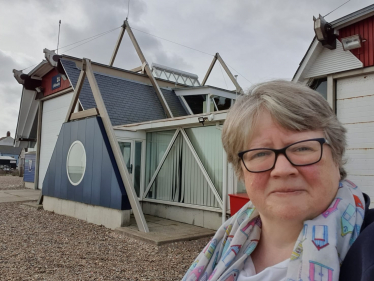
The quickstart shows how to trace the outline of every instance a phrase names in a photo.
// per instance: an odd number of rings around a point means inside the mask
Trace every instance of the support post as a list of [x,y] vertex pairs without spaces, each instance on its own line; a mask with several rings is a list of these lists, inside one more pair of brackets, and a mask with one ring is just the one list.
[[35,173],[34,182],[34,188],[35,190],[39,189],[39,177],[40,157],[41,139],[42,121],[43,105],[43,101],[39,100],[38,112],[38,116],[37,135],[37,141],[36,146],[37,144],[36,159]]
[[118,38],[116,44],[111,58],[109,64],[109,66],[113,66],[113,64],[114,62],[118,51],[124,34],[125,32],[126,27],[125,24],[123,24]]
[[66,116],[65,121],[66,122],[68,122],[70,120],[71,116],[74,111],[75,107],[79,97],[80,92],[83,86],[83,85],[86,75],[85,69],[86,70],[85,60],[83,60],[82,65],[82,69],[79,76],[76,86],[74,90],[73,98],[72,99]]
[[143,213],[141,208],[134,188],[129,175],[117,141],[112,125],[101,94],[96,80],[92,69],[90,60],[84,58],[86,66],[86,73],[94,98],[105,128],[115,159],[131,205],[138,227],[140,232],[149,232],[149,230]]
[[334,79],[332,75],[328,75],[327,78],[327,100],[330,106],[336,114],[336,91],[335,86]]
[[141,61],[144,66],[144,69],[150,80],[152,85],[154,88],[159,99],[168,118],[172,118],[174,116],[173,115],[159,87],[157,82],[152,73],[150,68],[134,35],[129,25],[127,20],[125,20],[124,24],[127,29],[130,38]]
[[227,155],[224,150],[223,157],[223,177],[222,194],[222,198],[223,202],[222,207],[222,222],[223,224],[226,220],[227,203],[228,191],[228,179],[227,181],[228,175],[228,170]]
[[237,90],[240,94],[244,94],[244,92],[231,72],[219,54],[220,53],[216,53],[216,56],[219,61],[224,69],[228,75],[232,82],[235,86]]
[[215,55],[207,72],[201,84],[203,86],[204,86],[214,66],[217,60],[217,55]]

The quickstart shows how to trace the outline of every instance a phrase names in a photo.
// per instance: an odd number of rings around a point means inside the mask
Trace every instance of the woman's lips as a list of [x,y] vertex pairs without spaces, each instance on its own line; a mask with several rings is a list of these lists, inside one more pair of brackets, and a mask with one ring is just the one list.
[[276,190],[271,193],[273,193],[279,195],[295,195],[303,192],[306,190],[296,189],[282,189],[280,190]]

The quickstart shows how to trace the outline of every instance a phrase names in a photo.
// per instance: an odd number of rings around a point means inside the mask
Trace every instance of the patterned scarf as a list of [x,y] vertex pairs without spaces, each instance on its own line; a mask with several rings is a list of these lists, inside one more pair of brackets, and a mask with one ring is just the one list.
[[[365,209],[363,204],[364,200],[362,192],[351,181],[345,180],[340,182],[337,194],[328,209],[312,220],[305,221],[304,226],[295,244],[288,267],[286,281],[293,281],[322,280],[334,281],[339,279],[340,266],[351,246],[359,234],[363,222]],[[197,280],[204,281],[210,280],[229,281],[236,281],[247,259],[257,246],[261,232],[261,221],[258,211],[249,201],[242,209],[220,227],[212,239],[198,256],[184,276],[183,281],[193,281]]]

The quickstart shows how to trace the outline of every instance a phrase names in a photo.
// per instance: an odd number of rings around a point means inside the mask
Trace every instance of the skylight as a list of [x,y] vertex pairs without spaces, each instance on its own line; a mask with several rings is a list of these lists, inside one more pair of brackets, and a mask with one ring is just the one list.
[[154,63],[152,66],[152,72],[154,76],[154,77],[159,78],[170,81],[174,83],[183,84],[189,86],[200,86],[197,75],[168,67]]

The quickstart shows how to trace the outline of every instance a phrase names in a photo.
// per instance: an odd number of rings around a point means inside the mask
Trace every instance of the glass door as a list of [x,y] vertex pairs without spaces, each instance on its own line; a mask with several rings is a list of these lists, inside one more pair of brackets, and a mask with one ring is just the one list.
[[126,166],[130,176],[130,180],[133,182],[135,191],[138,197],[140,197],[141,175],[141,168],[142,142],[140,141],[126,140],[128,141],[120,140],[119,145]]

